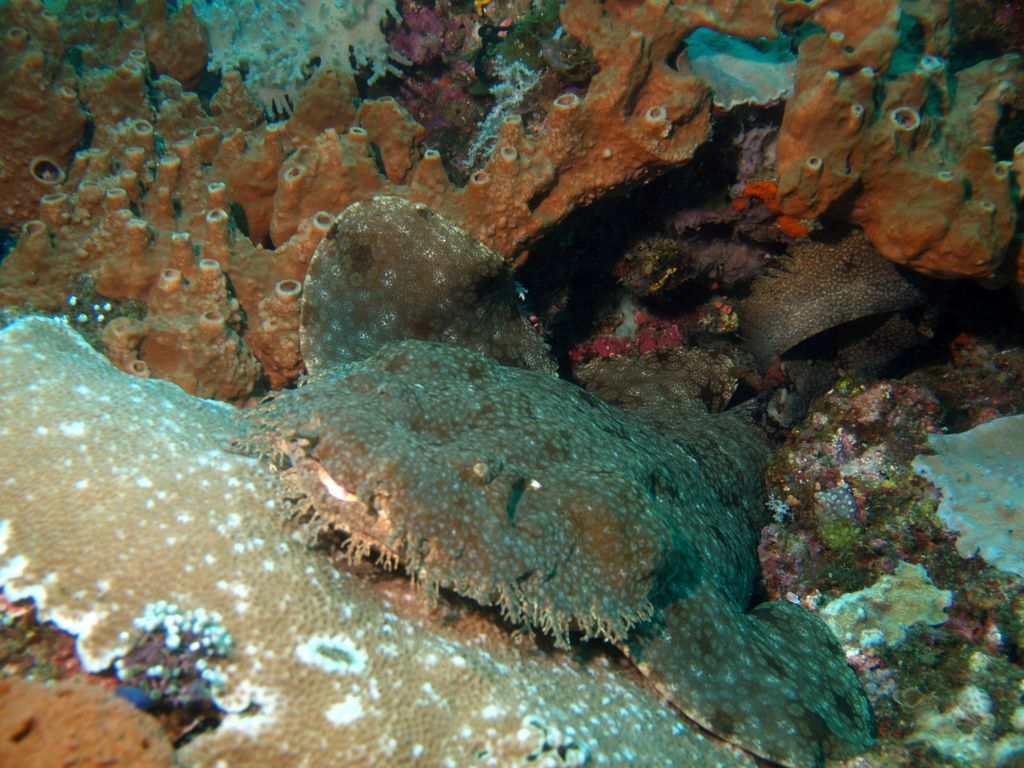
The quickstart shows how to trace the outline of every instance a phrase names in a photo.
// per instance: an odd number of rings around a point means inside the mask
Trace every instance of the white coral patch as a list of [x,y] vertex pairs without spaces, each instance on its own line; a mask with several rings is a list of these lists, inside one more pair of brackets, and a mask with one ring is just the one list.
[[[17,555],[0,566],[0,585],[6,589],[8,599],[15,601],[29,597],[36,599],[37,595],[25,594],[29,587],[20,587],[16,589],[12,586],[11,582],[22,577],[26,571],[29,560],[21,555]],[[3,521],[0,525],[0,552],[6,552],[8,544],[9,528],[9,521]],[[39,588],[42,593],[42,597],[45,597],[45,590]]]
[[230,714],[222,722],[218,729],[239,731],[250,737],[256,737],[262,729],[273,724],[281,713],[279,694],[272,689],[256,685],[244,680],[240,680],[234,683],[212,691],[212,698],[217,707]]
[[58,425],[60,432],[64,435],[70,437],[81,437],[85,435],[86,431],[86,426],[83,421],[75,420],[77,421],[63,422]]
[[68,633],[78,637],[76,648],[83,668],[88,672],[97,673],[109,667],[117,657],[127,652],[127,647],[116,647],[102,646],[96,649],[90,644],[89,639],[96,627],[110,615],[108,611],[99,608],[87,611],[79,611],[62,607],[55,607],[49,610],[38,610],[40,620],[53,622],[56,626]]
[[363,716],[364,712],[360,698],[358,696],[350,695],[344,701],[332,705],[325,711],[325,716],[333,725],[340,726],[349,724]]
[[304,663],[334,674],[360,674],[365,671],[368,658],[366,651],[361,648],[347,635],[339,634],[333,636],[313,635],[296,648],[297,657]]

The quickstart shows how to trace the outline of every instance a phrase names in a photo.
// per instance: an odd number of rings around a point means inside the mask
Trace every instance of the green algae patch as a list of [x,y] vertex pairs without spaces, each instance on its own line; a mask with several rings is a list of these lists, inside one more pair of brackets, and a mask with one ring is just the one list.
[[822,525],[819,529],[819,534],[823,543],[831,550],[841,553],[852,547],[857,541],[861,534],[861,530],[847,520],[833,520]]

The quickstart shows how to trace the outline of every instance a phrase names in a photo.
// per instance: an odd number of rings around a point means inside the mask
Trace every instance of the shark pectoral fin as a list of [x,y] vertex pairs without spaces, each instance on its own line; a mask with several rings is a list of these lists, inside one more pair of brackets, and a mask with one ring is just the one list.
[[802,608],[782,602],[765,603],[746,615],[714,587],[703,585],[689,595],[662,609],[654,620],[638,630],[629,640],[627,652],[655,685],[680,710],[718,736],[757,755],[794,768],[818,768],[827,758],[842,757],[864,750],[874,744],[874,725],[869,703],[858,680],[831,631],[816,616]]

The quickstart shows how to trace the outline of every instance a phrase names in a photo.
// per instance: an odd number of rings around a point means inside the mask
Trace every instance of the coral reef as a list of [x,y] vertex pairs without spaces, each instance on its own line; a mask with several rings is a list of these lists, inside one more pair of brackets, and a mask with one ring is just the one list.
[[82,673],[74,648],[74,637],[36,620],[34,607],[31,600],[12,602],[3,597],[0,606],[0,662],[5,676],[23,678],[47,683],[75,677]]
[[897,564],[893,573],[882,576],[876,583],[865,589],[843,595],[827,604],[819,614],[846,646],[855,649],[881,644],[896,646],[905,641],[909,628],[919,624],[939,625],[946,622],[945,610],[952,604],[952,591],[935,588],[923,566],[901,562]]
[[[440,155],[427,149],[402,185],[392,186],[379,176],[364,152],[340,136],[326,135],[285,162],[285,176],[291,173],[295,180],[280,191],[275,213],[275,243],[288,236],[300,220],[311,213],[313,205],[341,210],[354,200],[376,193],[400,194],[431,207],[507,258],[518,254],[542,232],[596,197],[641,181],[689,159],[709,133],[707,89],[698,78],[681,76],[665,64],[662,54],[675,30],[663,30],[658,19],[603,15],[600,4],[584,1],[562,8],[562,25],[590,48],[601,67],[582,96],[569,91],[558,96],[551,105],[542,132],[528,135],[518,114],[499,125],[496,149],[487,163],[471,175],[465,188],[454,187],[445,175]],[[640,25],[659,42],[652,46],[635,30]]]
[[[176,81],[164,76],[152,81],[147,53],[135,19],[111,15],[98,17],[95,8],[71,14],[62,33],[80,49],[86,66],[75,83],[96,127],[90,148],[79,151],[41,198],[32,218],[21,225],[21,238],[0,265],[0,301],[50,311],[66,303],[85,274],[98,302],[144,300],[147,310],[131,333],[134,351],[116,347],[113,353],[127,367],[137,358],[141,369],[173,379],[191,392],[244,402],[262,373],[277,386],[294,379],[301,367],[294,338],[299,310],[288,290],[288,280],[302,277],[307,259],[330,220],[314,216],[290,242],[271,253],[256,245],[239,230],[228,211],[241,204],[248,233],[259,240],[259,228],[269,226],[269,213],[260,214],[255,195],[273,193],[258,184],[267,169],[274,174],[281,150],[268,135],[243,134],[246,97],[238,79],[226,78],[206,114],[195,94],[184,94]],[[13,23],[29,27],[47,14],[28,0],[5,5]],[[219,331],[203,315],[220,314]],[[153,40],[154,50],[180,42]],[[124,56],[116,70],[108,66],[113,56]],[[108,339],[125,330],[115,328],[103,334]]]
[[1024,10],[1018,0],[1003,1],[993,4],[976,0],[957,0],[953,22],[954,28],[954,60],[974,63],[980,59],[998,55],[1007,50],[1024,51]]
[[144,614],[135,621],[135,627],[143,633],[130,650],[116,661],[114,666],[119,680],[129,689],[145,696],[149,707],[158,702],[166,707],[201,708],[211,702],[213,690],[223,685],[223,675],[211,664],[211,660],[227,658],[235,651],[234,642],[219,614],[209,614],[204,609],[183,610],[177,605],[159,601],[146,606]]
[[[74,681],[117,692],[156,719],[184,765],[750,765],[763,759],[816,768],[864,748],[845,767],[1009,768],[1024,761],[1024,578],[1016,543],[1021,509],[1015,469],[1024,399],[1021,219],[1024,130],[1021,3],[971,0],[475,0],[241,0],[0,0],[0,587],[0,673],[42,682]],[[111,742],[82,692],[0,683],[0,711],[40,697],[75,699],[69,738]],[[0,745],[19,766],[50,723],[44,703]],[[764,486],[749,438],[754,420],[775,443]]]
[[686,337],[685,329],[672,320],[660,318],[638,311],[632,305],[624,308],[627,316],[609,334],[600,334],[572,348],[569,353],[570,359],[573,363],[579,363],[595,357],[605,358],[629,353],[642,354],[655,351],[667,351],[675,349],[682,345]]
[[0,9],[0,26],[4,31],[3,45],[0,51],[0,126],[5,138],[0,149],[0,186],[3,190],[3,202],[0,208],[0,226],[18,225],[33,215],[39,198],[64,181],[68,159],[77,147],[85,129],[86,115],[76,92],[74,79],[63,62],[63,48],[56,17],[46,12],[19,14],[16,3],[6,3]]
[[736,37],[719,34],[706,28],[699,28],[685,38],[685,50],[677,57],[675,64],[678,70],[700,76],[711,84],[715,106],[727,109],[743,104],[767,104],[791,95],[795,78],[796,56],[790,49],[790,40],[786,37],[774,40],[759,40],[755,43]]
[[[15,0],[4,7],[12,27],[49,30],[26,38],[25,46],[46,44],[57,52],[63,36],[83,52],[81,72],[64,67],[69,108],[87,107],[95,129],[89,145],[65,168],[66,156],[83,131],[60,144],[60,154],[36,168],[47,189],[33,186],[30,197],[46,192],[35,209],[27,203],[12,212],[9,224],[21,224],[21,238],[0,266],[0,301],[49,311],[69,296],[69,283],[84,273],[92,276],[97,294],[104,300],[151,300],[166,269],[182,271],[184,287],[202,259],[219,262],[245,319],[219,309],[226,322],[224,363],[218,371],[200,371],[210,357],[196,350],[202,317],[184,302],[162,321],[145,319],[139,359],[201,394],[221,393],[241,403],[263,375],[273,387],[292,382],[302,366],[289,339],[298,320],[281,285],[302,278],[309,255],[325,228],[324,209],[334,212],[376,193],[391,192],[428,205],[509,258],[577,207],[611,191],[640,182],[688,159],[709,132],[707,90],[698,78],[682,76],[658,59],[674,32],[652,16],[641,21],[659,43],[648,47],[632,29],[642,20],[599,16],[597,4],[581,2],[563,11],[565,28],[591,47],[601,68],[582,95],[567,91],[555,99],[540,134],[527,133],[519,116],[511,116],[498,128],[498,145],[491,159],[461,188],[448,181],[439,153],[418,146],[424,132],[390,97],[365,101],[355,110],[351,78],[341,69],[322,65],[301,89],[288,122],[266,125],[237,73],[225,72],[219,88],[206,103],[167,74],[153,79],[159,54],[173,45],[154,34],[152,59],[138,20],[112,8],[105,15],[83,8],[69,14],[69,26],[61,27],[33,0]],[[33,107],[19,104],[20,94],[60,89],[53,71],[42,85],[23,84],[6,95],[11,121],[31,120]],[[181,46],[194,51],[191,9],[187,5],[163,24],[181,32]],[[166,349],[167,334],[176,334],[181,360],[146,360],[147,349]],[[148,20],[162,16],[162,4],[138,10]],[[676,25],[692,27],[703,19],[686,19]],[[190,67],[174,67],[183,78]]]
[[[627,4],[576,0],[561,7],[558,27],[549,3],[500,30],[490,55],[560,90],[543,110],[525,106],[476,138],[495,149],[464,185],[453,183],[444,166],[456,161],[423,144],[428,131],[388,96],[358,100],[348,49],[379,76],[389,54],[447,74],[429,78],[433,103],[466,104],[472,78],[464,58],[485,48],[466,19],[448,24],[439,9],[416,5],[404,25],[385,36],[379,20],[397,13],[385,2],[343,12],[336,2],[274,7],[267,25],[244,29],[209,15],[238,12],[209,4],[172,8],[156,0],[133,5],[70,3],[58,20],[34,0],[11,0],[1,11],[11,30],[2,69],[11,84],[0,105],[12,135],[0,164],[9,227],[21,227],[19,240],[0,266],[0,301],[52,312],[71,295],[70,282],[91,275],[99,301],[151,301],[166,269],[180,270],[186,286],[203,258],[219,261],[238,312],[217,308],[227,323],[215,366],[201,347],[202,312],[190,311],[188,301],[146,309],[136,360],[194,392],[243,402],[255,390],[292,384],[303,369],[294,336],[298,321],[293,291],[330,216],[354,202],[382,192],[425,204],[507,258],[525,259],[529,246],[578,208],[686,163],[711,135],[709,85],[702,77],[677,70],[668,59],[698,30],[725,39],[763,37],[760,47],[782,46],[779,30],[812,21],[833,34],[806,35],[798,63],[804,82],[787,107],[781,138],[778,239],[805,235],[804,217],[846,214],[831,203],[844,196],[838,187],[799,205],[793,170],[820,139],[803,135],[824,122],[814,116],[849,107],[844,74],[839,95],[822,91],[823,72],[871,66],[911,120],[911,106],[923,125],[910,131],[880,118],[861,134],[922,132],[933,122],[930,103],[941,106],[943,150],[919,141],[898,163],[869,142],[852,154],[904,174],[885,191],[908,189],[907,168],[932,170],[936,153],[956,158],[974,198],[954,210],[907,213],[866,180],[900,175],[853,165],[841,189],[867,190],[847,218],[861,225],[883,255],[935,273],[989,275],[1003,256],[1013,219],[1006,162],[974,162],[989,150],[961,146],[965,137],[1001,130],[1014,99],[1015,65],[1009,58],[980,63],[919,105],[903,83],[929,79],[902,69],[901,36],[893,30],[894,0],[862,23],[879,23],[874,37],[860,27],[843,30],[855,52],[842,52],[836,25],[853,17],[839,0],[819,5],[747,4],[730,10],[688,4]],[[247,90],[265,77],[287,83],[289,120],[270,124]],[[914,11],[931,36],[923,60],[932,67],[948,36],[944,19],[932,4]],[[986,266],[961,270],[933,265],[912,239],[930,238],[927,253],[986,252]],[[273,63],[260,53],[286,19],[299,20],[281,62]],[[754,262],[760,256],[735,248],[694,261],[728,275],[730,261]],[[221,76],[217,90],[191,91],[208,59]],[[965,234],[990,201],[995,207],[992,234]],[[852,153],[833,131],[822,136],[841,143],[814,156],[820,159]],[[867,215],[933,223],[893,228]],[[951,227],[942,247],[930,232],[948,218]],[[322,34],[326,24],[349,30],[338,38]],[[426,81],[414,72],[406,85],[423,90]],[[743,189],[738,201],[771,197]],[[939,85],[948,72],[941,66],[928,76]],[[741,177],[746,184],[771,185],[770,179]],[[228,47],[241,34],[250,44]],[[171,343],[181,359],[167,358]],[[466,148],[452,141],[454,155]]]
[[964,330],[948,341],[948,363],[938,362],[911,373],[905,378],[908,383],[926,387],[946,411],[945,425],[952,433],[962,432],[991,419],[1024,412],[1024,349],[1007,339],[999,340],[973,330]]
[[776,202],[777,185],[774,181],[750,181],[736,186],[734,194],[733,207],[741,211],[747,208],[751,201],[759,201],[770,212],[776,216],[775,222],[781,232],[789,238],[800,238],[809,234],[810,228],[803,222],[791,216],[779,213],[779,208]]
[[[211,48],[209,66],[211,70],[244,72],[246,88],[264,107],[268,114],[285,116],[294,111],[298,93],[312,71],[320,66],[354,75],[351,60],[357,68],[370,69],[372,80],[395,68],[389,59],[409,63],[389,47],[381,30],[384,19],[398,17],[393,0],[360,0],[356,2],[337,0],[305,0],[299,3],[277,0],[269,2],[237,1],[229,3],[199,2],[197,12],[209,31]],[[251,23],[258,17],[260,24]]]
[[[1004,765],[1021,748],[1020,685],[1024,678],[1016,661],[1021,646],[1022,588],[1019,578],[991,567],[978,557],[964,561],[952,534],[937,514],[938,496],[913,469],[915,458],[944,423],[957,423],[960,430],[994,414],[984,407],[990,402],[1003,413],[1024,410],[1024,399],[1013,383],[1023,370],[1016,349],[997,350],[990,342],[968,345],[959,339],[955,359],[920,370],[905,382],[883,381],[861,386],[844,380],[817,403],[810,416],[793,430],[769,471],[770,506],[775,520],[763,531],[760,552],[768,594],[820,609],[823,617],[841,630],[847,653],[866,688],[879,723],[880,743],[868,759],[879,765]],[[942,392],[941,403],[930,391]]]

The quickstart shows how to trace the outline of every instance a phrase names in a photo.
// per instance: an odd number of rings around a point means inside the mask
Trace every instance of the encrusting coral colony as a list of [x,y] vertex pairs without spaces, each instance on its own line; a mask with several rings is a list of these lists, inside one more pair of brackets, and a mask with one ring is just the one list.
[[0,0],[0,766],[752,766],[1015,766],[1024,762],[1024,329],[1020,207],[1024,160],[1024,10],[1019,3],[939,0]]

